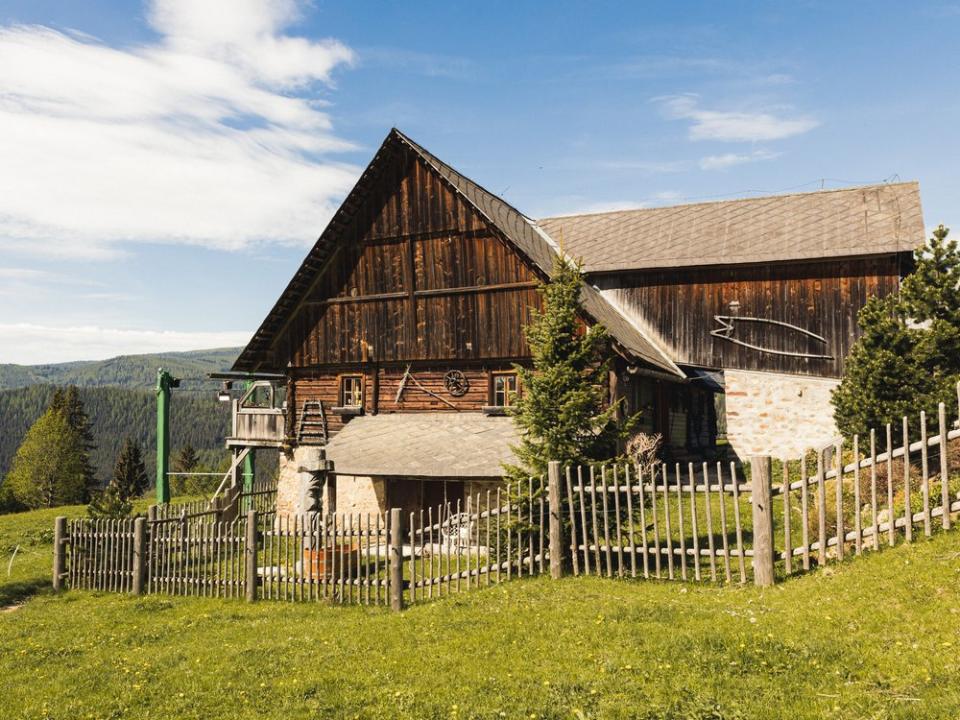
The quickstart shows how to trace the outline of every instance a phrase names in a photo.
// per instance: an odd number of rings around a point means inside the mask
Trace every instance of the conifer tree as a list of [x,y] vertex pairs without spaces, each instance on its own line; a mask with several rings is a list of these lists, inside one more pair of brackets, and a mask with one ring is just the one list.
[[176,472],[188,473],[193,471],[199,465],[199,457],[195,449],[189,442],[179,450],[173,461],[173,466]]
[[617,451],[617,442],[624,438],[634,419],[617,422],[618,404],[606,404],[609,364],[604,352],[609,340],[606,329],[598,323],[586,328],[581,320],[580,296],[582,284],[582,265],[567,262],[558,256],[555,261],[551,279],[539,288],[543,301],[543,310],[532,310],[531,321],[525,326],[525,334],[532,356],[533,369],[516,366],[522,394],[514,400],[512,415],[520,435],[520,443],[512,449],[519,462],[505,467],[509,479],[526,481],[530,477],[545,479],[549,460],[558,460],[564,465],[581,464],[612,457]]
[[12,467],[3,483],[17,502],[30,509],[47,508],[82,502],[86,493],[83,458],[83,442],[79,435],[70,425],[62,413],[50,408],[29,429],[13,460]]
[[81,439],[83,450],[81,460],[84,467],[85,500],[89,500],[97,492],[99,485],[91,460],[91,455],[96,447],[93,436],[90,420],[76,386],[70,385],[64,392],[60,387],[55,390],[50,407],[62,413],[70,425],[78,434]]
[[148,486],[148,478],[139,443],[128,436],[117,459],[112,479],[105,489],[96,495],[88,507],[89,514],[96,517],[125,517],[133,510],[131,500],[143,494]]
[[838,427],[844,434],[865,433],[891,423],[894,435],[899,438],[900,418],[905,415],[916,416],[922,409],[935,418],[938,403],[954,396],[956,383],[960,378],[960,253],[956,241],[947,239],[948,229],[940,225],[924,247],[914,251],[915,271],[905,278],[899,294],[881,299],[872,297],[857,316],[863,334],[853,347],[845,363],[844,378],[833,393],[834,415]]

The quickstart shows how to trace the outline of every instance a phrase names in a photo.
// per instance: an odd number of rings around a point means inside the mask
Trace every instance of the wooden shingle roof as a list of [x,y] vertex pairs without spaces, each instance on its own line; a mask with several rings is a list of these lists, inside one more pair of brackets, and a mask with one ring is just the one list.
[[572,256],[583,258],[586,272],[605,272],[644,269],[807,260],[863,255],[908,252],[923,244],[925,235],[918,182],[904,182],[813,192],[635,210],[553,217],[539,220],[538,225],[556,239],[562,236],[565,250]]

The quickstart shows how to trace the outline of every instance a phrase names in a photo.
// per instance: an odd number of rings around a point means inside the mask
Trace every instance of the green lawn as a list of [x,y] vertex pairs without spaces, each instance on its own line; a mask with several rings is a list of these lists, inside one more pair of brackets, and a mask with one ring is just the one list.
[[[73,591],[57,598],[43,589],[14,611],[0,613],[0,718],[589,718],[957,718],[960,711],[960,532],[862,558],[767,589],[580,578],[524,580],[414,607],[398,615],[385,610],[301,604],[123,596]],[[52,526],[53,511],[0,517],[0,548],[35,537],[34,544],[15,560],[12,577],[0,576],[0,597],[21,600],[48,581],[50,546],[41,533]]]

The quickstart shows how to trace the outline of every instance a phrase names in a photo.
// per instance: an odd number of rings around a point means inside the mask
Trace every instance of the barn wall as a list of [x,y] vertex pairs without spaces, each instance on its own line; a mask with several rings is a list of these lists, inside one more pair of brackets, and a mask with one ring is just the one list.
[[[870,296],[884,296],[899,289],[899,256],[893,255],[824,262],[610,274],[591,278],[609,299],[659,334],[679,362],[706,367],[769,371],[828,377],[841,377],[844,358],[859,334],[856,321],[857,314]],[[719,327],[713,316],[734,314],[730,302],[739,301],[739,316],[773,320],[801,327],[825,338],[826,345],[789,329],[765,323],[735,323],[735,337],[751,344],[782,351],[832,355],[832,359],[806,359],[766,353],[711,336],[710,331]]]
[[[331,436],[341,429],[351,418],[333,414],[330,409],[338,404],[339,379],[342,374],[362,374],[364,385],[364,413],[461,411],[466,412],[478,412],[491,403],[490,390],[491,377],[494,372],[513,371],[512,364],[508,362],[480,363],[443,363],[410,364],[412,378],[398,398],[398,393],[407,365],[380,366],[367,363],[295,370],[293,374],[293,399],[290,408],[290,427],[296,432],[300,409],[306,400],[323,402]],[[445,389],[444,376],[450,369],[459,369],[470,384],[467,391],[462,397],[454,397]],[[430,395],[424,388],[443,399]]]
[[535,285],[537,278],[525,259],[495,233],[481,216],[412,153],[405,153],[376,182],[376,188],[366,197],[352,224],[344,228],[336,251],[303,302],[294,313],[276,345],[284,366],[302,367],[370,361],[467,360],[526,357],[529,353],[522,330],[529,316],[529,308],[541,305]]

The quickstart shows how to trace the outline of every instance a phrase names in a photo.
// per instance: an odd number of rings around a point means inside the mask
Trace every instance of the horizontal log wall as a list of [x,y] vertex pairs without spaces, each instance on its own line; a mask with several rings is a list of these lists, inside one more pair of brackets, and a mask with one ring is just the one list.
[[[671,348],[679,362],[709,367],[761,370],[835,377],[842,375],[843,361],[859,334],[857,315],[870,296],[884,296],[899,289],[900,257],[886,256],[815,263],[780,264],[611,274],[591,278],[607,296],[652,327]],[[798,358],[758,351],[709,334],[719,327],[714,315],[736,315],[788,323],[826,338],[826,345],[790,329],[766,323],[736,322],[734,337],[754,345],[781,351],[832,355],[832,360]],[[731,311],[730,302],[739,302],[739,310]]]
[[[440,365],[416,364],[409,366],[412,379],[408,379],[404,391],[397,400],[398,389],[407,368],[407,364],[382,367],[369,363],[323,368],[295,370],[294,386],[295,408],[292,428],[297,428],[298,414],[305,401],[322,401],[327,412],[328,431],[331,436],[340,430],[351,417],[335,414],[329,409],[339,404],[339,379],[343,374],[361,374],[364,378],[364,413],[456,411],[478,412],[491,403],[490,390],[491,375],[496,372],[513,371],[512,363],[503,362],[483,365],[454,363]],[[470,383],[466,394],[456,398],[445,389],[444,376],[450,369],[459,369]]]

